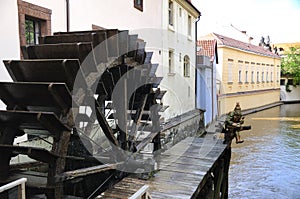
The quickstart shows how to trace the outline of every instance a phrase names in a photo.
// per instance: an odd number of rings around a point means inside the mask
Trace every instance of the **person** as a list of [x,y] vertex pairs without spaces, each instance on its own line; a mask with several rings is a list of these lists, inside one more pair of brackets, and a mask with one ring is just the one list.
[[241,126],[244,122],[244,118],[242,115],[241,108],[239,102],[237,102],[235,107],[233,111],[229,112],[226,118],[225,123],[225,138],[224,143],[231,143],[232,139],[235,138],[237,144],[245,142],[243,141],[245,140],[241,140],[240,133]]

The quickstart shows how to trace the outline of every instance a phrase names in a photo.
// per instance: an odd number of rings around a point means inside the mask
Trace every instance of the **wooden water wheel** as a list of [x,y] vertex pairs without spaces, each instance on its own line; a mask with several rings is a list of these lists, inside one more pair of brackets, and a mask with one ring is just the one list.
[[[127,31],[112,29],[107,30],[68,32],[58,32],[51,36],[40,37],[38,45],[26,46],[22,47],[23,60],[4,60],[5,65],[14,82],[0,82],[0,98],[7,106],[7,111],[0,111],[0,151],[2,159],[0,163],[0,180],[2,184],[21,177],[28,177],[27,194],[45,194],[50,198],[61,198],[67,195],[82,197],[87,197],[100,192],[116,179],[118,167],[125,163],[123,158],[114,154],[114,149],[135,154],[144,149],[147,144],[154,143],[153,151],[160,150],[160,117],[159,112],[167,109],[160,102],[165,92],[160,90],[158,86],[162,78],[155,75],[158,64],[151,64],[152,52],[145,52],[146,43],[135,35],[129,35]],[[41,144],[29,145],[37,142],[27,142],[27,145],[14,145],[14,139],[25,134],[31,139],[36,140]],[[11,164],[11,159],[20,154],[30,157],[34,161],[28,161],[16,164]]]

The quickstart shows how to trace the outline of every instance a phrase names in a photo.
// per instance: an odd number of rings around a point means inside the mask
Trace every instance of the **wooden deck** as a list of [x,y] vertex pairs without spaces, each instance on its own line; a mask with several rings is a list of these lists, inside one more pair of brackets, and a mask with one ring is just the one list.
[[149,185],[149,192],[152,198],[176,198],[180,199],[187,198],[196,198],[199,194],[201,190],[205,187],[206,181],[211,178],[211,174],[215,168],[224,167],[221,165],[216,166],[220,163],[219,159],[223,156],[226,150],[226,145],[222,144],[222,140],[213,138],[213,135],[209,135],[204,138],[199,138],[189,137],[174,146],[165,152],[161,154],[159,162],[159,172],[153,177],[148,180],[142,180],[131,176],[123,179],[112,188],[103,193],[97,198],[128,198],[144,185]]

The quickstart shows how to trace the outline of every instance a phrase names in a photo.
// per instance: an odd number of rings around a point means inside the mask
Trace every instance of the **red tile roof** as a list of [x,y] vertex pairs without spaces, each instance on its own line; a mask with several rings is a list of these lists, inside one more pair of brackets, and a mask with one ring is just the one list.
[[222,45],[235,48],[249,52],[250,52],[266,56],[268,56],[276,58],[280,58],[280,57],[267,49],[261,46],[257,46],[252,44],[247,43],[237,40],[224,36],[214,33],[212,33],[207,36],[203,37],[206,38],[214,38],[217,40],[218,46],[222,46]]
[[200,49],[197,53],[197,55],[201,55],[210,57],[212,58],[216,56],[215,54],[216,54],[217,41],[215,39],[213,40],[198,40],[197,42],[197,46],[201,48]]

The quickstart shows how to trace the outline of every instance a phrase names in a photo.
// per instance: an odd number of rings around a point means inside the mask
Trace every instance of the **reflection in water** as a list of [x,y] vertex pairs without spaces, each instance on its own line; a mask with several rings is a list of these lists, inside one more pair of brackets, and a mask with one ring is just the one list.
[[241,131],[241,136],[246,141],[242,144],[232,144],[232,156],[229,177],[229,198],[235,199],[238,198],[272,199],[276,198],[281,199],[300,199],[300,129],[295,127],[299,126],[300,120],[300,104],[289,104],[280,106],[270,109],[252,114],[246,116],[245,121],[246,125],[252,124],[252,131]]

